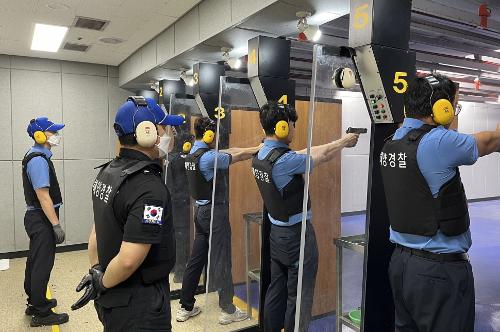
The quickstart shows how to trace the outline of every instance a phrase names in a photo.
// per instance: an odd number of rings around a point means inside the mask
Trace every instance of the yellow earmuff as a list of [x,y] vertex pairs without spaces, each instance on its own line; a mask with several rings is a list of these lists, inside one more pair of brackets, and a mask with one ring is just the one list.
[[282,121],[278,121],[275,127],[275,134],[279,139],[283,139],[287,137],[289,133],[289,125],[287,121],[281,120]]
[[185,142],[183,145],[183,153],[187,154],[188,153],[189,153],[192,147],[192,146],[191,142]]
[[184,121],[183,122],[184,125],[186,122],[186,115],[182,113],[179,113],[181,114],[177,114],[182,117],[183,117]]
[[46,143],[47,139],[47,138],[46,134],[42,131],[35,131],[33,135],[33,137],[36,143],[38,144],[42,144]]
[[157,131],[155,124],[150,121],[143,121],[138,124],[135,131],[135,135],[138,145],[145,148],[150,148],[154,146],[157,140],[158,136]]
[[206,130],[204,134],[202,139],[204,143],[209,144],[210,144],[214,141],[215,135],[214,131],[210,130]]
[[453,106],[448,95],[448,99],[443,98],[438,100],[432,104],[432,97],[434,93],[434,87],[440,84],[439,80],[435,76],[430,75],[425,78],[431,88],[432,92],[430,99],[433,119],[435,123],[445,126],[450,124],[453,120],[455,115],[455,111]]
[[454,120],[455,112],[452,103],[447,99],[439,99],[432,105],[432,109],[433,117],[434,122],[440,125],[448,125]]

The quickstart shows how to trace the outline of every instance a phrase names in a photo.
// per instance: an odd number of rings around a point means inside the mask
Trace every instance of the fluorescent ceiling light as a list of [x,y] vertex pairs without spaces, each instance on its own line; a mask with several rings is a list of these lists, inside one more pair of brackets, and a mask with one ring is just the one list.
[[493,50],[496,52],[500,52],[500,49],[496,49],[498,50]]
[[68,30],[68,27],[42,24],[36,23],[31,47],[31,51],[32,50],[51,52],[57,52]]
[[473,54],[468,54],[470,55],[466,55],[465,58],[470,59],[475,59],[475,55]]

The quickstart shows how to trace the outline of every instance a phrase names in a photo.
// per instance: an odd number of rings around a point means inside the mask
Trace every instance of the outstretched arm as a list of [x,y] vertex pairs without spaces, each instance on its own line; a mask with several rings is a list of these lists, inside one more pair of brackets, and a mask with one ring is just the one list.
[[[357,143],[359,136],[358,134],[347,134],[340,139],[326,144],[317,146],[311,147],[311,157],[315,165],[318,165],[329,161],[335,157],[336,153],[346,147],[354,147]],[[306,154],[308,149],[304,149],[296,152],[302,154]]]

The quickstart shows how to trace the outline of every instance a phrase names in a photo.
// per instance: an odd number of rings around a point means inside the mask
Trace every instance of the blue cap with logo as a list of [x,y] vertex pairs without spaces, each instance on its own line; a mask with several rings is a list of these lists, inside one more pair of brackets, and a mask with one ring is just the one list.
[[184,122],[184,118],[180,116],[176,115],[170,115],[165,113],[162,108],[158,105],[154,99],[150,98],[145,98],[149,108],[152,110],[158,120],[159,119],[161,120],[156,124],[165,125],[178,126],[183,124]]
[[[171,116],[164,113],[160,106],[155,103],[152,99],[149,103],[147,99],[141,96],[132,96],[134,97],[129,97],[125,103],[121,105],[115,117],[115,121],[114,128],[117,135],[121,136],[134,133],[138,124],[144,121],[149,121],[157,125],[181,125],[184,119],[179,116]],[[153,105],[149,106],[152,100]]]
[[66,126],[63,124],[58,124],[54,123],[51,121],[46,117],[39,117],[31,120],[27,127],[27,132],[31,138],[37,130],[38,131],[42,131],[42,132],[46,131],[57,132]]

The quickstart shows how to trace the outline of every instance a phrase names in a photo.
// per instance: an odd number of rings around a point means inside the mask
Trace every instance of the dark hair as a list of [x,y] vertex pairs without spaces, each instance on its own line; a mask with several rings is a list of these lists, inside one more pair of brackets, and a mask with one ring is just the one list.
[[267,135],[273,135],[275,132],[275,127],[278,122],[283,120],[289,122],[295,123],[298,119],[297,113],[293,106],[286,104],[280,104],[275,101],[268,101],[260,110],[260,120],[262,127]]
[[195,134],[196,139],[202,139],[204,134],[207,130],[211,130],[215,132],[217,129],[216,122],[211,119],[207,117],[203,117],[201,118],[197,118],[194,124],[194,128]]
[[174,137],[174,142],[173,151],[175,152],[179,152],[183,151],[183,147],[184,143],[188,142],[193,143],[194,137],[195,136],[188,132],[178,132]]
[[119,136],[118,137],[119,141],[121,145],[128,146],[133,146],[138,144],[136,138],[134,134],[125,134],[127,135]]
[[410,83],[407,93],[404,96],[404,101],[406,116],[414,118],[424,118],[432,115],[432,106],[438,99],[447,99],[453,103],[457,89],[458,89],[457,85],[447,77],[442,75],[431,75],[439,81],[439,84],[433,86],[432,87],[425,77],[417,78]]

